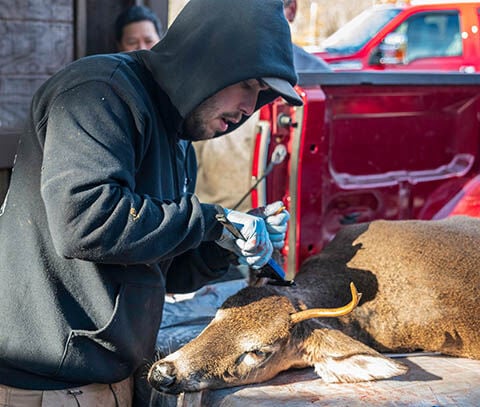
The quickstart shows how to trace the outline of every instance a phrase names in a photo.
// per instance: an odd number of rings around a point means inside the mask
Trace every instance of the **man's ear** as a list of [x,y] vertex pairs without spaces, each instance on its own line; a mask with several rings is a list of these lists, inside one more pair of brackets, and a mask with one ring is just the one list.
[[323,381],[331,383],[338,382],[357,382],[386,379],[403,374],[408,370],[405,366],[389,358],[382,355],[373,349],[337,330],[331,329],[316,329],[304,340],[303,360],[309,364],[314,366],[317,374],[321,377]]

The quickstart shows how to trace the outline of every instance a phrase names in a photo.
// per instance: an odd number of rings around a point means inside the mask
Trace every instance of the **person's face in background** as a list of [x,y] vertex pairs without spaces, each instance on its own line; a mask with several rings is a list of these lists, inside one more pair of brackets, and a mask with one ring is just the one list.
[[284,0],[284,12],[286,19],[290,22],[288,23],[293,23],[296,14],[297,6],[296,0]]
[[144,20],[135,22],[125,25],[122,32],[122,36],[120,42],[117,43],[118,50],[121,52],[125,52],[152,48],[160,39],[153,23],[148,20]]

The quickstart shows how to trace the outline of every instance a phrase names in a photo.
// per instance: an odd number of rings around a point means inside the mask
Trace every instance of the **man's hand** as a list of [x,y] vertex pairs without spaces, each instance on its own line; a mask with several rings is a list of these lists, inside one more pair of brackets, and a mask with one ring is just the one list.
[[271,257],[273,248],[265,222],[263,218],[244,213],[227,209],[224,209],[226,217],[241,233],[245,239],[241,239],[237,238],[229,231],[224,227],[222,236],[215,242],[224,248],[233,252],[239,256],[239,262],[255,269],[260,268],[266,264]]
[[282,201],[277,201],[266,206],[253,209],[248,212],[249,214],[260,217],[264,219],[269,236],[273,246],[276,249],[282,249],[285,243],[285,238],[288,225],[288,220],[291,218]]

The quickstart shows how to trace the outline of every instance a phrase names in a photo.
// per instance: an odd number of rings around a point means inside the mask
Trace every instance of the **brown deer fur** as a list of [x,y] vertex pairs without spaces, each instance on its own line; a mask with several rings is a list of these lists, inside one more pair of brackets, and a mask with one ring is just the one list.
[[[313,256],[304,263],[296,278],[297,287],[247,287],[225,301],[215,318],[199,336],[181,349],[154,364],[149,373],[149,381],[158,390],[173,393],[240,385],[268,380],[283,370],[295,367],[314,366],[317,373],[327,382],[349,382],[384,379],[404,373],[406,369],[400,364],[376,352],[438,351],[450,355],[480,359],[480,325],[478,291],[480,287],[480,219],[459,216],[439,221],[380,221],[344,227],[320,254]],[[362,296],[359,305],[350,315],[338,318],[317,318],[293,324],[289,315],[303,309],[339,307],[351,301],[349,285],[352,280]]]

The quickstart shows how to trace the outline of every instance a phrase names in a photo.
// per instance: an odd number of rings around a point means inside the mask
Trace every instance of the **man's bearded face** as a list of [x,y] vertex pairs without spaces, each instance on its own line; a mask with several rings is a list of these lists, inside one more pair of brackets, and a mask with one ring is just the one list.
[[226,132],[231,124],[238,124],[244,116],[249,116],[254,112],[258,97],[260,91],[268,89],[268,87],[255,79],[250,79],[227,87],[218,92],[206,100],[190,113],[185,120],[182,138],[189,140],[196,141],[210,139]]

